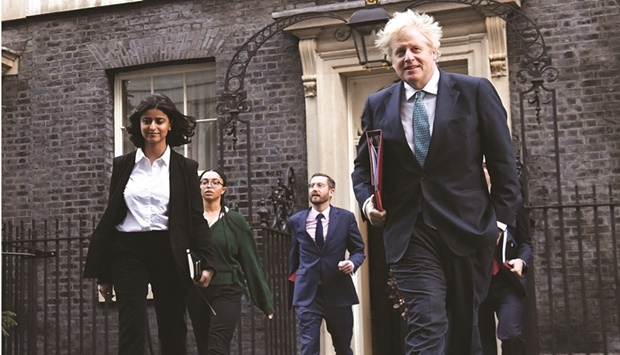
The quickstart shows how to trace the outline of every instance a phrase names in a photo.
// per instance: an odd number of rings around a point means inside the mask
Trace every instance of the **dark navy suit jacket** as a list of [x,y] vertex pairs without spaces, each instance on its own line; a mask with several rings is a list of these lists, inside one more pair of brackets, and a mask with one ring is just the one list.
[[[522,205],[517,212],[517,221],[515,227],[510,227],[498,244],[494,256],[500,265],[499,272],[505,276],[513,286],[514,290],[522,296],[526,295],[526,277],[527,266],[531,264],[532,260],[533,248],[531,242],[531,237],[529,213]],[[521,278],[502,265],[505,257],[505,261],[518,258],[522,260],[526,263],[523,270],[523,274]],[[505,241],[505,249],[504,246],[504,239]]]
[[[213,258],[213,251],[211,235],[206,221],[203,216],[203,208],[197,172],[198,163],[179,154],[172,149],[170,159],[170,190],[169,213],[169,228],[171,248],[181,277],[190,286],[191,281],[187,259],[186,250],[190,249],[202,257],[202,269],[211,268],[211,262]],[[107,260],[108,248],[113,240],[115,233],[115,227],[126,217],[127,209],[124,199],[124,190],[135,164],[135,159],[136,151],[117,157],[113,161],[113,166],[108,205],[91,238],[84,271],[84,278],[98,278],[100,282],[109,282],[109,266]]]
[[[515,211],[520,199],[515,157],[506,120],[506,113],[492,84],[486,79],[440,71],[440,75],[433,131],[425,166],[421,168],[406,141],[400,117],[400,102],[404,95],[403,81],[369,96],[366,102],[362,119],[364,129],[352,177],[355,195],[361,207],[375,191],[370,183],[368,150],[365,137],[366,130],[382,129],[384,138],[383,167],[383,205],[387,213],[384,235],[387,263],[398,262],[406,250],[423,200],[427,202],[439,235],[453,252],[460,256],[470,255],[485,248],[492,248],[498,236],[497,220],[509,225],[513,224]],[[483,154],[491,177],[492,189],[489,194],[482,167]]]
[[345,259],[345,251],[349,251],[349,259],[354,265],[355,272],[365,259],[364,248],[364,243],[360,234],[355,217],[350,211],[330,206],[329,225],[325,237],[325,243],[322,251],[306,231],[306,219],[311,209],[301,210],[289,218],[288,225],[292,239],[289,260],[289,276],[297,273],[295,277],[292,306],[308,306],[314,300],[320,281],[325,295],[324,301],[327,306],[334,307],[350,306],[359,303],[358,297],[351,276],[346,274],[339,270],[338,263]]

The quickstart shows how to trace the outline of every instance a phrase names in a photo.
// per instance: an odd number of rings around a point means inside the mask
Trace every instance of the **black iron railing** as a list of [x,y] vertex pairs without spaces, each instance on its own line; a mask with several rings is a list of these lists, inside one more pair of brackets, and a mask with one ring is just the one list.
[[[115,354],[117,350],[117,315],[114,303],[101,302],[95,280],[81,278],[91,229],[82,227],[85,221],[51,221],[5,221],[2,226],[2,311],[13,311],[16,315],[17,325],[8,329],[9,335],[3,339],[1,353],[8,355],[25,355],[66,354],[87,355]],[[286,271],[289,238],[288,233],[260,226],[254,229],[276,307],[276,317],[270,321],[247,300],[242,301],[242,316],[232,347],[232,354],[295,354],[297,345],[294,315],[286,306],[288,294]],[[148,348],[151,354],[159,353],[154,308],[149,302],[148,314],[149,322]],[[197,354],[190,322],[188,320],[188,354]]]
[[[533,244],[538,251],[531,267],[532,298],[537,301],[528,317],[530,326],[523,331],[536,331],[538,339],[531,354],[620,354],[620,271],[618,251],[618,236],[620,228],[620,205],[613,197],[618,191],[597,191],[594,187],[585,191],[575,188],[574,193],[566,198],[570,203],[529,206],[534,223]],[[95,281],[81,279],[90,230],[83,221],[5,221],[2,226],[2,310],[16,312],[18,325],[8,329],[9,335],[2,340],[2,354],[112,354],[116,352],[117,336],[117,317],[114,303],[99,302]],[[263,224],[253,228],[276,309],[276,317],[270,321],[245,300],[243,307],[242,318],[233,347],[233,354],[256,354],[285,355],[297,353],[298,345],[294,312],[289,309],[289,292],[287,263],[290,238],[288,232],[266,226],[268,219]],[[154,353],[158,352],[155,316],[151,305],[149,309],[150,329],[150,344]],[[196,354],[192,335],[188,338],[189,354]]]

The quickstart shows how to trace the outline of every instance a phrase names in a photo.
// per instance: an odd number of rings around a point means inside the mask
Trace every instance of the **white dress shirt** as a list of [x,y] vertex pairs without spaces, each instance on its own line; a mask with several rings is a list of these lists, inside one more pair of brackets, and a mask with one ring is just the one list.
[[[414,96],[418,91],[405,82],[403,82],[404,86],[405,100],[401,100],[401,114],[400,112],[401,121],[408,145],[413,152],[414,150],[413,114],[414,100]],[[430,134],[432,138],[433,126],[435,118],[435,113],[440,72],[437,68],[432,77],[422,90],[425,94],[423,100],[428,116]]]
[[136,150],[135,164],[124,190],[124,198],[128,208],[126,217],[120,224],[116,226],[117,230],[123,232],[138,232],[164,230],[168,230],[168,211],[170,196],[170,149],[169,145],[162,156],[154,161],[152,165],[141,149]]

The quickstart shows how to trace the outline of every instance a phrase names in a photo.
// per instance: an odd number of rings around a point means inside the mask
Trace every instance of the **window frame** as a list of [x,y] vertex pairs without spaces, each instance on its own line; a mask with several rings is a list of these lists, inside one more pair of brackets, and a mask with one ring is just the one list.
[[[123,116],[123,81],[133,79],[142,79],[150,77],[151,94],[154,93],[153,88],[153,76],[172,75],[177,74],[181,75],[186,74],[183,78],[183,113],[187,115],[187,74],[200,71],[213,70],[214,80],[216,77],[216,67],[214,62],[209,63],[191,64],[185,64],[157,67],[124,72],[116,74],[114,80],[114,156],[119,156],[128,153],[123,151],[123,121],[127,118]],[[197,119],[197,123],[210,122],[217,122],[217,116],[201,119]],[[188,155],[188,144],[181,146],[184,157]],[[212,148],[217,149],[217,141]]]

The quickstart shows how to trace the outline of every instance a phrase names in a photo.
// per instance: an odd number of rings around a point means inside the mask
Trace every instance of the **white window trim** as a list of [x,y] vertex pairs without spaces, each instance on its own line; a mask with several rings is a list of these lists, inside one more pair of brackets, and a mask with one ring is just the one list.
[[[127,152],[123,152],[123,134],[122,130],[123,126],[123,120],[127,117],[123,117],[122,108],[122,84],[123,80],[149,77],[155,75],[163,75],[189,73],[197,71],[202,71],[210,69],[215,70],[215,63],[203,63],[199,64],[176,65],[165,67],[159,67],[133,71],[129,72],[116,74],[114,84],[114,156],[118,156]],[[184,112],[187,105],[187,87],[184,82]],[[198,122],[204,122],[218,119],[217,117],[205,119],[199,119]],[[187,155],[187,145],[184,146],[184,155]]]

